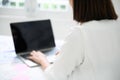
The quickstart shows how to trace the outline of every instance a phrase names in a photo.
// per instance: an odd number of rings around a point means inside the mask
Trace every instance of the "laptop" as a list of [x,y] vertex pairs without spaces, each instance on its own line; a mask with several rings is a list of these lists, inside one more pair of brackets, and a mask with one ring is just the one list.
[[30,55],[30,52],[34,50],[37,51],[41,51],[46,55],[48,56],[49,62],[55,61],[53,60],[55,59],[51,60],[49,56],[54,54],[58,51],[57,50],[54,37],[52,27],[51,22],[48,18],[48,20],[42,20],[34,21],[30,21],[20,22],[10,23],[10,27],[12,35],[14,45],[15,49],[15,52],[21,60],[29,66],[31,67],[39,65],[34,62],[30,60],[26,59],[26,57]]

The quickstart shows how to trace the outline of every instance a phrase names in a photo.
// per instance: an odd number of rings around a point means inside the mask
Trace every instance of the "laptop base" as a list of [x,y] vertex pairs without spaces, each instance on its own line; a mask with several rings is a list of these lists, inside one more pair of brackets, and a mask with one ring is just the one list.
[[[54,62],[56,59],[56,54],[59,50],[59,49],[55,47],[56,48],[54,48],[51,50],[45,53],[43,54],[45,54],[47,58],[50,63],[54,63]],[[29,67],[36,67],[41,65],[34,62],[33,61],[22,57],[23,56],[18,55],[19,59]]]

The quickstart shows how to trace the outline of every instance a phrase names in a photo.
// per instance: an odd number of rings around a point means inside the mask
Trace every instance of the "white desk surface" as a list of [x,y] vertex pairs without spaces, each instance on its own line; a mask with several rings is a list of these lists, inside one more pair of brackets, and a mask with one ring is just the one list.
[[0,36],[0,79],[3,80],[45,80],[45,78],[43,74],[43,72],[40,66],[31,68],[27,66],[22,61],[18,59],[14,51],[13,43],[12,38],[11,36]]

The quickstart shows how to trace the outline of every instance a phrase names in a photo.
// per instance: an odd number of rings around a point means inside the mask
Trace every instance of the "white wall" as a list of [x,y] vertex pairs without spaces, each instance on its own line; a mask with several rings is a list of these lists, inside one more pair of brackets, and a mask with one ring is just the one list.
[[[70,27],[71,27],[71,24],[68,24],[72,22],[72,18],[71,11],[69,12],[70,11],[60,12],[50,12],[50,11],[48,12],[44,11],[38,12],[34,15],[29,15],[28,13],[26,17],[26,12],[22,11],[23,10],[19,11],[15,10],[12,11],[6,10],[7,13],[2,12],[2,9],[0,12],[0,35],[11,35],[10,28],[10,23],[13,22],[27,21],[32,20],[38,20],[47,19],[51,19],[52,24],[54,33],[56,39],[62,39],[66,36],[68,32]],[[8,14],[9,12],[9,16]]]
[[[112,0],[115,8],[118,15],[120,16],[120,0]],[[120,19],[120,18],[119,17],[119,19]]]
[[[0,9],[0,35],[11,35],[9,23],[14,22],[24,21],[33,20],[47,19],[51,19],[53,27],[54,34],[56,39],[63,39],[67,34],[69,30],[69,28],[73,25],[71,24],[72,22],[72,17],[71,10],[66,12],[49,12],[43,11],[39,12],[34,16],[30,17],[32,16],[26,16],[26,12],[21,10],[11,10],[13,11],[9,10],[6,10],[7,13],[4,13],[5,9]],[[118,14],[119,16],[120,14],[120,9],[119,11],[120,4],[120,0],[113,0],[114,5],[115,3],[115,8]],[[6,14],[10,13],[9,14],[9,15]]]

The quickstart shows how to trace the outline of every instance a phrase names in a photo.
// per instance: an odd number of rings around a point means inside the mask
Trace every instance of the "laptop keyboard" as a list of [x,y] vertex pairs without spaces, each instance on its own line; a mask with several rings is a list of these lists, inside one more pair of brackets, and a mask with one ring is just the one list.
[[26,58],[30,56],[29,52],[28,54],[20,55],[22,57],[26,59],[28,59]]

